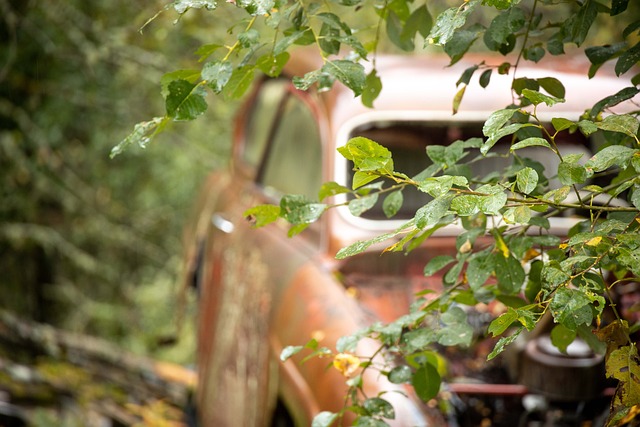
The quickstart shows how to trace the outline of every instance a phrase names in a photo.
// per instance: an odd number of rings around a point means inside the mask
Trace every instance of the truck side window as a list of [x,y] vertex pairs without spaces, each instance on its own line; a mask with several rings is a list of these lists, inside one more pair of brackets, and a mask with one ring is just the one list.
[[322,179],[322,150],[320,134],[316,119],[306,103],[294,94],[290,94],[277,119],[277,128],[273,133],[273,139],[270,141],[258,181],[264,187],[266,192],[275,197],[285,194],[298,194],[307,196],[310,200],[316,200]]

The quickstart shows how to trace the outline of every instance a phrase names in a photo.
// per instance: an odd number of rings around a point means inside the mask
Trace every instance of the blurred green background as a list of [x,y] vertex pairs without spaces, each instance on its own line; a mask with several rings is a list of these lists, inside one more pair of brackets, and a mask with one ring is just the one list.
[[[28,319],[111,340],[130,351],[180,363],[192,363],[194,334],[190,325],[177,332],[175,323],[178,286],[182,251],[181,232],[204,175],[225,162],[229,146],[233,103],[211,99],[205,118],[189,124],[177,123],[145,149],[134,147],[111,161],[109,151],[140,121],[165,114],[159,84],[162,74],[196,65],[195,49],[226,31],[226,25],[216,25],[225,15],[189,12],[176,23],[177,14],[171,10],[162,13],[140,33],[139,28],[167,4],[161,1],[85,0],[53,0],[48,1],[0,0],[0,306]],[[179,331],[178,345],[164,346],[158,343]]]

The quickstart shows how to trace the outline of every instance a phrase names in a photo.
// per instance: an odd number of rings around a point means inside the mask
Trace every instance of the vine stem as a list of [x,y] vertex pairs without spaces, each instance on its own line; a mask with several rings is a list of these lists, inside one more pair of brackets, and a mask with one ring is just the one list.
[[519,52],[516,61],[514,65],[514,72],[512,82],[512,88],[514,82],[516,78],[518,68],[528,41],[532,26],[538,2],[538,0],[534,0],[530,16],[527,25],[527,29],[524,35],[522,47]]
[[[230,47],[228,47],[228,51],[222,61],[227,61],[231,55],[236,49],[240,44],[239,40],[235,40],[237,41]],[[245,32],[249,30],[255,24],[257,17],[253,16],[247,25],[245,29]]]

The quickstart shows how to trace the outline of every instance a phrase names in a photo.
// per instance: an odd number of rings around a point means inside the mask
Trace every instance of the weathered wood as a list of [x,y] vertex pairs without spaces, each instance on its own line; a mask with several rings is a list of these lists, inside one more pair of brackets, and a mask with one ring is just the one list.
[[8,312],[0,310],[0,389],[8,393],[12,402],[27,402],[40,405],[58,405],[62,397],[76,401],[81,406],[116,421],[122,425],[131,425],[149,415],[149,408],[153,406],[168,417],[176,417],[176,410],[185,407],[196,382],[195,373],[179,365],[159,361],[127,352],[112,343],[94,337],[76,334],[54,328],[48,325],[26,321]]

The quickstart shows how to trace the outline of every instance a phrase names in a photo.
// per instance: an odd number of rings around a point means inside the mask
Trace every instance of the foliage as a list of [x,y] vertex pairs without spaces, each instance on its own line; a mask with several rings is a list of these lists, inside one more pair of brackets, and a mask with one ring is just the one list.
[[[207,20],[185,20],[179,33],[170,29],[170,19],[157,29],[148,26],[143,36],[138,31],[156,5],[116,1],[59,1],[45,2],[0,0],[0,192],[0,306],[32,319],[108,339],[134,351],[182,361],[190,360],[192,349],[168,349],[157,344],[166,336],[175,333],[175,326],[166,320],[175,318],[180,236],[189,205],[205,173],[226,159],[224,146],[212,144],[209,134],[218,133],[224,141],[225,131],[213,117],[208,124],[187,129],[167,125],[163,139],[166,143],[152,151],[130,150],[129,155],[110,162],[108,153],[121,133],[121,124],[144,119],[161,106],[153,97],[164,71],[186,59],[183,46],[202,43],[201,27]],[[222,122],[230,117],[233,105],[219,103],[210,109]]]
[[[466,70],[458,80],[459,91],[452,101],[454,113],[459,109],[467,87],[478,72],[481,87],[490,87],[492,74],[512,74],[512,104],[492,114],[485,122],[482,140],[458,141],[449,146],[428,146],[426,155],[434,165],[415,178],[394,169],[392,153],[374,141],[355,137],[338,151],[354,164],[355,174],[351,189],[332,182],[322,186],[318,202],[286,195],[278,206],[258,206],[247,212],[260,227],[284,217],[298,231],[333,207],[325,198],[345,192],[353,195],[346,203],[355,216],[363,213],[382,197],[387,215],[393,217],[402,203],[401,192],[411,186],[433,197],[397,230],[341,249],[337,258],[355,255],[378,243],[390,241],[385,251],[411,251],[439,228],[459,220],[466,230],[458,239],[457,257],[436,257],[424,268],[427,276],[443,270],[445,291],[434,298],[420,295],[411,312],[388,325],[377,324],[339,342],[336,354],[314,343],[285,349],[283,360],[307,348],[315,355],[333,356],[335,367],[349,377],[349,405],[344,408],[358,413],[357,425],[384,425],[393,415],[383,397],[365,399],[356,392],[362,388],[360,375],[354,376],[353,364],[359,361],[361,369],[377,369],[392,382],[409,383],[425,401],[438,394],[440,378],[438,357],[432,346],[468,346],[474,336],[462,306],[501,301],[507,309],[489,325],[488,333],[500,338],[488,358],[496,357],[525,331],[535,330],[543,317],[551,315],[556,325],[550,337],[561,351],[578,336],[595,345],[591,328],[607,346],[607,375],[620,381],[613,403],[610,424],[621,421],[638,401],[638,361],[636,345],[615,306],[613,291],[638,280],[640,253],[640,151],[637,110],[613,115],[611,109],[639,94],[640,74],[633,74],[640,59],[640,21],[634,20],[638,6],[626,0],[569,2],[541,0],[468,0],[435,12],[434,5],[398,0],[371,3],[357,0],[302,4],[275,0],[235,1],[235,7],[246,10],[248,17],[235,23],[233,43],[206,45],[200,49],[202,72],[176,74],[165,90],[166,112],[159,122],[194,119],[205,111],[204,87],[229,99],[243,95],[258,70],[270,76],[279,75],[293,45],[315,45],[322,60],[318,69],[292,80],[299,89],[327,90],[338,80],[370,107],[383,86],[375,71],[375,57],[384,33],[399,50],[412,51],[422,38],[426,47],[441,46],[453,65],[479,45],[506,58],[497,68],[482,61]],[[523,61],[537,63],[547,56],[561,56],[580,47],[590,62],[589,77],[611,64],[616,75],[630,80],[628,87],[584,108],[586,113],[577,121],[555,116],[550,125],[539,117],[537,108],[566,102],[563,82],[551,76],[533,78],[517,74]],[[479,181],[453,171],[479,154],[491,155],[495,143],[508,138],[514,164],[501,173]],[[600,136],[604,141],[590,160],[560,153],[557,140],[571,133]],[[549,219],[573,210],[587,212],[586,219],[561,238],[548,234]],[[405,362],[395,367],[378,363],[377,355],[353,355],[357,341],[367,336],[381,341],[380,354],[399,356]],[[520,150],[533,147],[559,159],[559,170],[546,170]],[[589,46],[589,34],[600,20],[614,26],[614,34]],[[216,2],[178,1],[168,5],[182,15],[190,8],[219,9]],[[359,9],[373,8],[378,22],[370,27],[355,24]],[[145,143],[155,126],[136,129],[122,144]],[[330,426],[341,414],[321,412],[312,425]],[[371,60],[372,70],[367,73],[361,62]],[[602,185],[582,185],[596,177]],[[553,187],[550,179],[556,175],[561,185]]]

